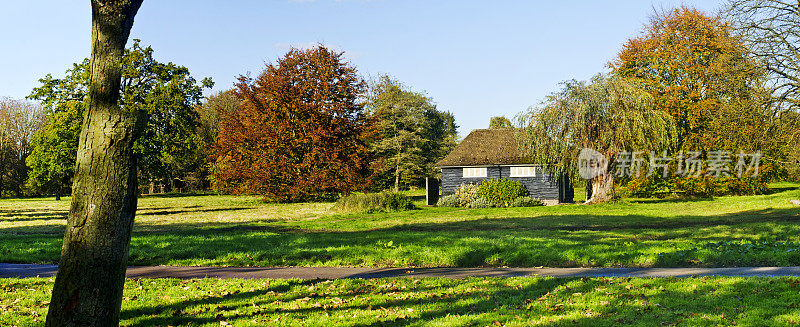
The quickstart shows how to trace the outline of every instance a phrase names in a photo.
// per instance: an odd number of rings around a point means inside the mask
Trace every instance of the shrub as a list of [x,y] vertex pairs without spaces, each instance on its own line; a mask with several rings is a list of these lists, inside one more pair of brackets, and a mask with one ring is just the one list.
[[763,194],[768,191],[768,186],[762,179],[745,177],[747,178],[724,177],[716,178],[709,176],[700,176],[696,177],[688,176],[674,176],[666,178],[660,176],[653,175],[646,177],[638,177],[630,179],[625,185],[620,187],[618,193],[623,196],[648,197],[682,196],[693,197],[708,197],[730,195],[752,195]]
[[497,206],[508,207],[513,201],[519,197],[528,195],[528,191],[522,183],[506,179],[493,179],[482,182],[478,194]]
[[354,193],[343,197],[338,200],[334,206],[333,209],[339,212],[385,212],[410,210],[415,208],[411,200],[406,196],[402,194],[390,192],[382,192],[378,193]]
[[487,199],[483,197],[479,197],[473,201],[467,206],[470,208],[489,208],[494,207],[494,203]]
[[439,207],[458,207],[460,206],[460,202],[459,197],[457,194],[449,194],[451,195],[447,195],[443,196],[438,200],[437,205]]
[[468,207],[468,205],[476,200],[481,197],[479,193],[481,188],[479,185],[471,184],[461,184],[457,190],[455,194],[459,197],[459,206],[464,207]]
[[510,206],[513,207],[529,207],[542,206],[543,204],[544,203],[540,200],[533,197],[527,196],[522,196],[524,197],[519,197],[513,200]]

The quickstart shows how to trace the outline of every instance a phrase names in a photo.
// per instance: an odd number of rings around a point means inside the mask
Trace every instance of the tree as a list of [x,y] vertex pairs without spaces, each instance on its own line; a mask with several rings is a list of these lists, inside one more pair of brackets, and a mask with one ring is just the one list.
[[422,93],[410,91],[402,83],[383,75],[372,87],[367,106],[374,121],[376,129],[374,139],[370,144],[371,151],[376,158],[373,168],[375,177],[374,182],[380,188],[392,187],[394,191],[411,186],[419,186],[424,183],[424,177],[433,177],[436,173],[434,164],[448,153],[455,146],[456,130],[455,120],[451,113],[437,110],[431,99]]
[[596,176],[591,179],[591,198],[587,199],[587,203],[597,203],[607,201],[613,197],[614,170],[617,153],[624,150],[647,149],[657,150],[666,148],[672,144],[675,132],[674,124],[670,116],[652,105],[652,97],[634,80],[616,76],[607,76],[597,75],[589,82],[565,81],[561,90],[549,96],[541,106],[533,108],[523,116],[523,127],[522,138],[527,150],[536,162],[546,165],[552,173],[574,173],[578,171],[578,155],[585,148],[597,151],[608,160],[608,165]]
[[749,54],[769,72],[770,78],[769,90],[776,103],[776,109],[790,109],[796,111],[800,110],[800,54],[800,5],[795,1],[771,0],[729,0],[726,16],[733,24],[751,50]]
[[208,96],[203,104],[196,107],[199,117],[200,135],[206,144],[216,144],[220,126],[220,117],[224,116],[237,110],[241,104],[241,100],[236,95],[235,90],[227,90],[214,93]]
[[393,183],[393,191],[398,192],[402,181],[405,186],[416,182],[424,173],[425,154],[422,147],[425,141],[422,136],[422,126],[423,112],[433,107],[428,98],[420,94],[404,90],[402,85],[386,76],[382,76],[379,82],[374,86],[372,91],[374,94],[369,101],[369,106],[376,123],[377,131],[376,139],[370,146],[372,152],[378,159],[374,168],[379,175],[389,175]]
[[24,162],[31,152],[31,143],[35,133],[42,128],[44,117],[42,107],[35,103],[7,98],[0,98],[0,197],[4,190],[12,191],[19,198],[22,194],[24,185],[28,175],[28,169]]
[[58,110],[52,111],[44,128],[35,134],[32,141],[32,151],[25,162],[30,169],[29,182],[34,190],[56,193],[56,200],[60,200],[60,196],[68,190],[75,171],[75,158],[77,154],[78,138],[80,134],[83,110],[83,103],[74,100],[58,104]]
[[[202,154],[206,159],[214,156],[213,145],[217,144],[219,131],[220,131],[221,118],[238,110],[241,104],[241,100],[236,95],[235,90],[230,90],[222,91],[208,96],[203,104],[196,106],[196,110],[199,116],[198,134],[204,145],[209,145],[202,147]],[[210,180],[214,173],[215,165],[211,159],[196,172],[201,176],[201,180]]]
[[[191,76],[188,68],[171,63],[162,63],[154,60],[152,47],[142,47],[139,40],[134,40],[133,45],[124,52],[121,91],[121,103],[124,109],[138,112],[140,116],[138,130],[142,135],[135,143],[135,154],[138,158],[140,181],[146,183],[159,182],[171,188],[175,179],[194,175],[205,165],[207,155],[204,151],[205,146],[199,133],[199,116],[195,108],[200,103],[203,88],[212,86],[210,79],[205,79],[199,83]],[[89,80],[89,59],[75,63],[63,79],[55,79],[49,74],[40,80],[41,86],[34,89],[28,98],[40,101],[48,111],[48,126],[34,142],[34,154],[28,162],[33,172],[31,182],[39,191],[59,193],[67,188],[74,170],[74,162]]]
[[[442,172],[434,165],[442,159],[454,149],[457,144],[458,138],[457,130],[458,126],[455,122],[455,117],[451,112],[439,110],[434,106],[424,111],[423,116],[422,138],[427,141],[423,145],[423,153],[426,153],[425,160],[425,177],[438,177]],[[424,177],[418,181],[416,185],[421,186],[425,185]]]
[[733,150],[749,144],[734,144],[743,133],[750,139],[756,137],[763,139],[764,131],[758,126],[750,126],[743,130],[733,130],[724,122],[735,121],[739,116],[759,120],[763,108],[761,88],[763,84],[763,71],[747,56],[748,50],[732,32],[729,26],[716,17],[711,17],[693,8],[682,7],[654,14],[641,36],[629,40],[624,46],[617,59],[610,64],[614,74],[624,77],[639,79],[647,91],[652,95],[655,106],[674,117],[677,129],[677,148],[683,150],[695,150],[706,151],[726,148]]
[[143,0],[104,1],[92,0],[92,41],[87,105],[79,142],[76,171],[72,198],[60,261],[45,326],[118,326],[131,232],[137,204],[137,188],[136,165],[133,149],[138,112],[119,105],[124,50],[136,14]]
[[513,128],[513,125],[509,119],[504,116],[494,116],[496,117],[491,117],[490,122],[489,128],[491,129],[508,128]]
[[216,187],[225,192],[236,193],[253,193],[262,195],[267,199],[282,201],[299,201],[330,198],[363,187],[369,161],[365,138],[368,122],[362,106],[356,101],[363,93],[366,84],[358,77],[356,69],[342,59],[342,53],[336,53],[320,45],[308,50],[292,49],[275,64],[268,64],[265,70],[254,80],[244,76],[239,77],[236,93],[242,102],[237,109],[223,115],[214,152],[216,163],[214,175]]
[[783,122],[782,123],[788,136],[788,145],[789,143],[787,159],[788,177],[795,181],[800,181],[800,112],[788,112],[782,118]]

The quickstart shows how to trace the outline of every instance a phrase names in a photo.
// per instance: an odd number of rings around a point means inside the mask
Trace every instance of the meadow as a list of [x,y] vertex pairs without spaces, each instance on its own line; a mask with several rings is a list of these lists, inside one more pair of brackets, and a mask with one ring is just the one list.
[[[258,197],[240,196],[171,194],[141,197],[132,239],[129,264],[135,265],[282,266],[370,266],[393,267],[491,266],[560,267],[785,266],[800,265],[800,207],[788,203],[792,199],[800,199],[800,183],[778,183],[771,185],[771,194],[752,196],[736,196],[707,199],[623,199],[607,204],[588,206],[575,204],[543,207],[475,209],[424,207],[418,192],[413,194],[420,209],[400,212],[365,214],[340,214],[331,210],[332,203],[263,203]],[[0,199],[0,263],[57,263],[70,199]]]

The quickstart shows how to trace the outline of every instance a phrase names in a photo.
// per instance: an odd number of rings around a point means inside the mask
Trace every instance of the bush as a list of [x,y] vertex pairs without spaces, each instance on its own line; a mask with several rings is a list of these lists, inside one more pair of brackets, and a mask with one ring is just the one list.
[[487,199],[482,197],[476,199],[467,206],[470,208],[477,208],[475,209],[484,208],[489,208],[494,207],[494,203]]
[[543,204],[544,203],[540,200],[533,197],[527,196],[522,196],[524,197],[519,197],[513,200],[510,206],[513,207],[529,207],[542,206]]
[[731,195],[754,195],[763,194],[768,191],[768,186],[762,179],[746,177],[745,178],[725,177],[716,178],[709,176],[692,177],[688,176],[674,176],[666,178],[655,175],[633,178],[618,189],[621,196],[636,197],[658,197],[675,196],[698,197],[707,197]]
[[457,190],[455,194],[459,199],[459,206],[463,207],[467,207],[473,202],[482,196],[479,193],[481,188],[479,185],[471,184],[461,184]]
[[520,197],[528,195],[528,191],[522,183],[506,179],[491,179],[480,183],[479,195],[497,206],[506,207],[510,206],[514,200]]
[[460,207],[460,203],[459,196],[456,194],[451,194],[449,195],[442,196],[438,201],[437,204],[438,207]]
[[406,196],[402,194],[390,192],[381,192],[379,193],[356,193],[345,196],[339,199],[334,206],[333,209],[339,212],[365,212],[369,213],[378,212],[385,212],[410,210],[415,208],[411,200]]

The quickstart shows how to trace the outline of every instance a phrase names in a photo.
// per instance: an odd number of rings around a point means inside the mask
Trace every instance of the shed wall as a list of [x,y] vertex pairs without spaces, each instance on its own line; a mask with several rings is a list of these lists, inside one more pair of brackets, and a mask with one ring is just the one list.
[[[441,184],[442,194],[453,194],[461,184],[478,184],[485,180],[493,178],[505,178],[521,182],[529,190],[529,195],[542,200],[559,200],[559,182],[557,178],[551,178],[547,172],[539,174],[540,170],[537,170],[537,177],[510,177],[510,166],[492,166],[487,168],[487,178],[463,178],[463,171],[462,167],[448,168],[442,168],[442,182]],[[571,189],[571,185],[567,186]]]

